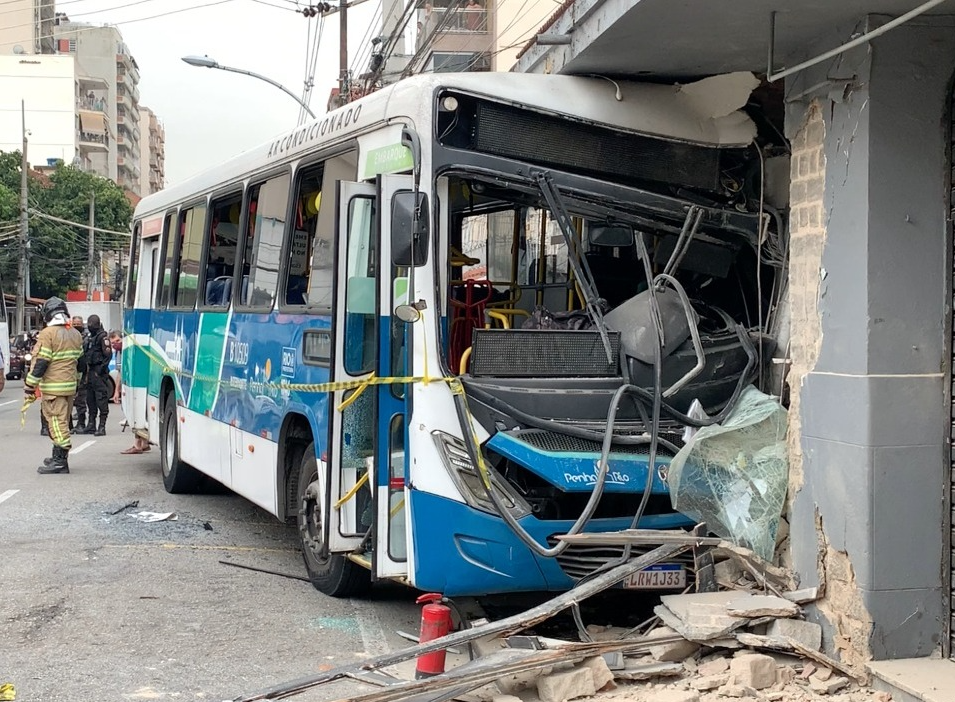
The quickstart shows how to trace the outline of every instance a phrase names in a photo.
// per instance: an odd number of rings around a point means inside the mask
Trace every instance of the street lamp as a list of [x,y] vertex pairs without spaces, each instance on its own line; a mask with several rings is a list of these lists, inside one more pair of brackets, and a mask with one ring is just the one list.
[[207,56],[184,56],[181,60],[192,66],[211,68],[237,73],[260,79],[280,89],[298,102],[311,118],[315,120],[316,116],[306,103],[284,86],[276,81],[260,74],[250,71],[222,65],[215,60]]

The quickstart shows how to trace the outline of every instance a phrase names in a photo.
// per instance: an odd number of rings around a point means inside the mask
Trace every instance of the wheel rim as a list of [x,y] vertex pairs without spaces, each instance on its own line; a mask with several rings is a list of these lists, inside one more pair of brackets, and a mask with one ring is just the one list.
[[164,477],[168,477],[171,471],[171,467],[175,459],[175,426],[174,422],[175,416],[173,412],[172,422],[168,421],[164,422],[163,433],[163,455],[162,470]]
[[310,475],[301,500],[299,516],[299,529],[304,549],[309,557],[319,563],[326,563],[329,559],[320,555],[323,545],[322,536],[323,532],[322,527],[321,492],[317,471]]

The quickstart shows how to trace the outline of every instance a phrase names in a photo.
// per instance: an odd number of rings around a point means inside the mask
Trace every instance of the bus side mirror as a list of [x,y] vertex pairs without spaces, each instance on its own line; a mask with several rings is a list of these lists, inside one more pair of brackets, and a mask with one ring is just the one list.
[[429,243],[430,219],[427,195],[420,192],[402,191],[394,194],[392,201],[391,230],[392,263],[396,266],[405,267],[420,267],[426,262]]

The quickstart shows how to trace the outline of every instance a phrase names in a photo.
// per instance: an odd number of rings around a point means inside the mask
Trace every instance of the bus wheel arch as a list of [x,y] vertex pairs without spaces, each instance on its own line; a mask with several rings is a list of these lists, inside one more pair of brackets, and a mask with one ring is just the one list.
[[297,526],[301,542],[303,558],[310,581],[317,590],[333,597],[346,597],[363,593],[370,587],[371,579],[369,571],[340,554],[319,555],[323,547],[321,529],[326,516],[322,514],[323,506],[323,488],[314,443],[310,443],[304,451],[298,471],[297,490]]
[[313,433],[308,419],[303,414],[291,413],[285,417],[279,436],[278,449],[279,453],[276,468],[276,494],[283,497],[277,505],[277,517],[294,526],[299,507],[298,500],[298,488],[299,472],[305,450],[313,441]]
[[165,378],[161,387],[161,397],[159,429],[160,458],[163,482],[167,492],[174,494],[185,494],[197,492],[201,478],[201,473],[180,459],[179,425],[175,389],[171,379]]

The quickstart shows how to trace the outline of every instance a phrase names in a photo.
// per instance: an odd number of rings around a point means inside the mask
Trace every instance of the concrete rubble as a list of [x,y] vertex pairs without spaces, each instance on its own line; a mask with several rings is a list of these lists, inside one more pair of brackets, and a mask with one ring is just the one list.
[[[707,586],[724,590],[661,596],[654,618],[635,629],[578,624],[578,635],[564,639],[534,635],[534,626],[627,578],[634,570],[672,557],[681,550],[679,540],[693,541],[687,536],[671,535],[671,543],[599,575],[572,590],[519,614],[492,622],[484,620],[435,640],[372,659],[359,666],[344,667],[236,700],[242,702],[287,696],[333,680],[350,679],[379,686],[377,690],[341,698],[341,702],[442,702],[453,699],[465,702],[569,702],[576,699],[597,702],[831,702],[892,702],[890,695],[867,688],[865,674],[821,653],[822,633],[820,626],[806,619],[801,605],[812,601],[815,591],[798,589],[786,572],[736,548],[723,550],[731,560],[716,562],[716,579]],[[418,681],[390,672],[398,662],[412,663],[416,655],[467,644],[473,658],[437,676]]]

